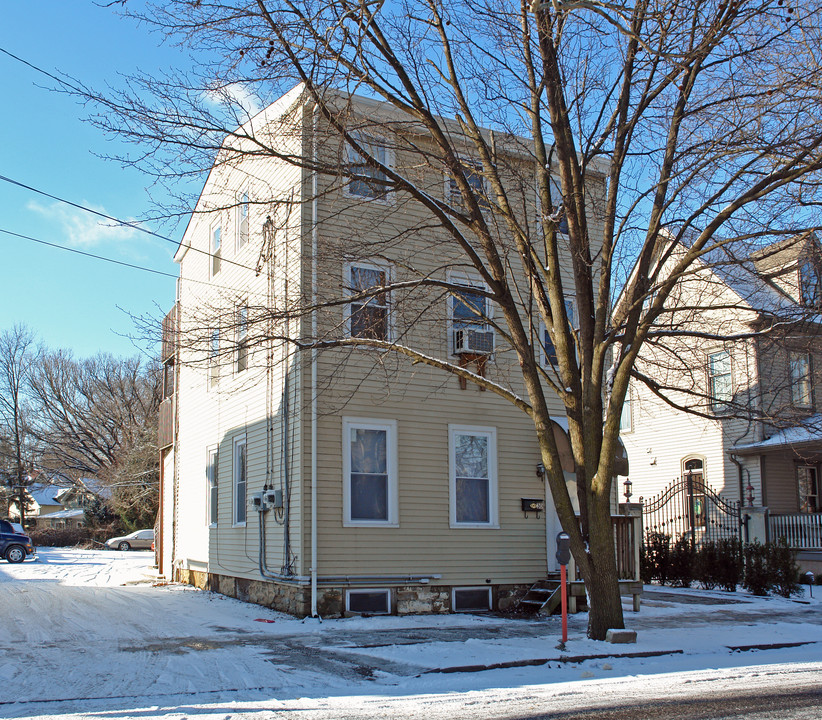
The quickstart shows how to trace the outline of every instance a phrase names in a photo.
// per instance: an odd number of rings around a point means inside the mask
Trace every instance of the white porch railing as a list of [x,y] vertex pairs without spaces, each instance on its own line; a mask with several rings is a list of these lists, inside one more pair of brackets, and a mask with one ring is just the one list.
[[769,518],[769,528],[771,541],[775,541],[784,536],[790,547],[800,549],[822,549],[822,513],[811,514],[807,513],[797,513],[793,514],[772,514]]

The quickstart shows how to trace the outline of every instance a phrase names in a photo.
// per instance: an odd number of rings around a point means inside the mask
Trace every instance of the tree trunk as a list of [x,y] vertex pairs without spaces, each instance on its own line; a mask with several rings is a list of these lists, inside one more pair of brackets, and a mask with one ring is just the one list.
[[595,516],[590,524],[589,549],[586,563],[582,564],[583,576],[590,603],[588,631],[588,637],[597,640],[604,640],[608,629],[624,629],[624,621],[619,586],[613,535],[610,518],[610,508],[606,506],[604,514],[599,501],[594,513]]

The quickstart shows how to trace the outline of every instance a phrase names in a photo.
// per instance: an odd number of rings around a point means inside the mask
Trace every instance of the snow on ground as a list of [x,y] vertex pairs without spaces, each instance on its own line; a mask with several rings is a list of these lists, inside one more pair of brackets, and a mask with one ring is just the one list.
[[[563,708],[643,696],[671,697],[711,683],[712,692],[754,687],[819,685],[822,671],[822,587],[814,599],[753,598],[747,594],[649,588],[639,615],[626,611],[626,624],[640,633],[636,645],[611,645],[585,639],[585,614],[570,618],[569,643],[560,650],[560,619],[522,620],[466,615],[299,620],[264,608],[183,586],[153,584],[152,553],[41,548],[38,560],[16,565],[0,562],[0,717],[186,717],[271,717],[272,712],[287,711],[295,720],[344,717],[471,718],[503,717],[502,709],[525,716],[535,707]],[[477,672],[440,672],[450,668],[503,663],[514,666]],[[782,648],[752,649],[773,644],[790,645]]]

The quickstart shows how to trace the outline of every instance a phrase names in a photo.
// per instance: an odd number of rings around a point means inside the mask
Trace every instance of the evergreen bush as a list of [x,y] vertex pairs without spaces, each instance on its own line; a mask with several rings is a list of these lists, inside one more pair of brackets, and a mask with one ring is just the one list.
[[669,576],[670,582],[672,586],[685,588],[690,587],[694,579],[696,560],[696,551],[692,544],[689,536],[684,535],[676,541],[671,552]]
[[743,586],[754,595],[765,596],[771,589],[774,583],[769,573],[768,562],[769,548],[756,540],[745,545],[744,551],[745,567]]
[[769,543],[767,559],[768,572],[773,592],[787,598],[800,593],[801,589],[799,581],[799,569],[795,562],[794,553],[783,536],[775,543]]

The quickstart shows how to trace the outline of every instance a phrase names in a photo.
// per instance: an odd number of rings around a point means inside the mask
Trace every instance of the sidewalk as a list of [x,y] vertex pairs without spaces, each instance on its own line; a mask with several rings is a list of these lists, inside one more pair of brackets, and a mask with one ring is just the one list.
[[[412,618],[371,618],[336,621],[322,632],[324,647],[339,656],[356,656],[370,668],[379,668],[382,663],[390,663],[392,673],[426,676],[546,666],[550,667],[593,666],[610,670],[629,661],[645,669],[653,668],[662,673],[667,667],[727,665],[731,656],[743,653],[750,656],[750,663],[764,662],[762,653],[780,654],[786,657],[814,660],[822,656],[822,604],[818,598],[787,599],[776,597],[756,598],[745,593],[647,587],[639,614],[631,611],[629,600],[625,605],[625,627],[637,631],[637,644],[610,644],[586,639],[587,613],[569,617],[569,641],[561,648],[560,617],[517,619],[477,616],[472,624],[442,626],[443,618],[430,618],[431,627],[423,627],[423,618],[413,618],[413,630],[386,627],[392,619],[407,626]],[[370,630],[360,631],[363,623],[372,623]]]

